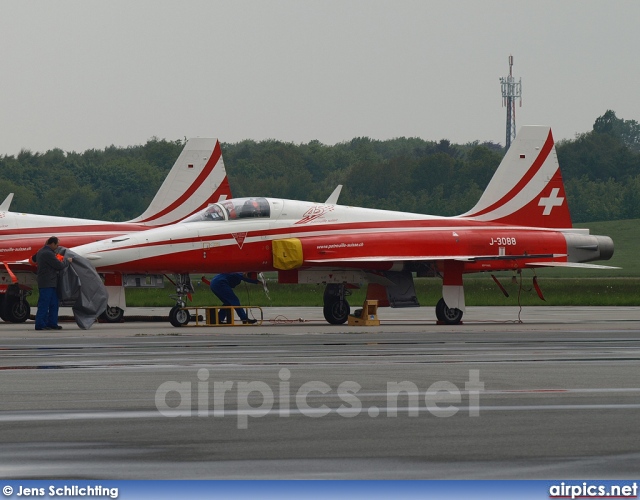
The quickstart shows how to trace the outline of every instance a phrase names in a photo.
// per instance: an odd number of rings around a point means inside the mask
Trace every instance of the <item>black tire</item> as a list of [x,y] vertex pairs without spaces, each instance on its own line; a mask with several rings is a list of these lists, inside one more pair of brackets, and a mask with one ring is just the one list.
[[2,304],[2,319],[8,322],[15,323],[24,323],[30,316],[30,305],[26,300],[13,297],[5,297],[5,298]]
[[347,320],[350,312],[350,308],[349,304],[346,300],[340,301],[339,299],[335,299],[329,301],[325,303],[323,310],[324,316],[328,323],[333,324],[344,324]]
[[188,324],[190,319],[190,314],[188,310],[184,310],[181,306],[177,305],[170,310],[169,316],[169,320],[171,324],[175,327],[180,327],[184,326]]
[[439,321],[451,325],[455,325],[460,323],[463,315],[463,313],[460,309],[454,308],[452,309],[448,308],[443,298],[441,298],[438,302],[436,306],[436,316]]
[[4,302],[5,294],[0,294],[0,319],[4,320],[2,321],[7,321],[5,317],[4,308]]
[[99,317],[100,320],[107,323],[119,323],[124,322],[124,310],[116,306],[112,307],[107,305],[107,308]]
[[435,309],[436,316],[438,321],[444,323],[445,319],[443,312],[444,307],[446,307],[446,304],[445,304],[443,299],[441,298],[438,302]]

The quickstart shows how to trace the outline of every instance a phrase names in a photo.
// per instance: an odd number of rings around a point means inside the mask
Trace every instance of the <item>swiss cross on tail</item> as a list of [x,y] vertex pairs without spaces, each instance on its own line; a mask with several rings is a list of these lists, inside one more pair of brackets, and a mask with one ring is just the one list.
[[564,202],[564,197],[557,196],[560,190],[561,189],[556,187],[551,190],[550,196],[546,197],[541,197],[539,201],[538,205],[544,207],[543,216],[547,216],[550,215],[554,207],[561,206]]
[[553,137],[549,127],[533,126],[522,127],[480,199],[474,208],[460,217],[521,226],[557,228],[568,228],[572,227],[564,186],[557,158]]

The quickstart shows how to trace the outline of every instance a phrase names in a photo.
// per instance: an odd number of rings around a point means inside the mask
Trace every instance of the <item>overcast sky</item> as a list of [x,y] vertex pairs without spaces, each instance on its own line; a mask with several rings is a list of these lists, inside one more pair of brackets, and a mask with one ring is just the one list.
[[298,143],[316,139],[329,145],[362,136],[380,139],[408,136],[464,143],[475,140],[505,143],[505,110],[502,106],[499,77],[508,75],[508,56],[514,55],[514,77],[522,78],[523,102],[517,109],[516,125],[536,124],[551,125],[557,140],[591,130],[594,120],[610,108],[621,118],[640,121],[640,0],[545,0],[387,0],[106,0],[0,0],[0,155],[17,153],[23,148],[41,152],[55,147],[70,151],[145,143],[150,138],[217,137],[224,142],[271,138]]

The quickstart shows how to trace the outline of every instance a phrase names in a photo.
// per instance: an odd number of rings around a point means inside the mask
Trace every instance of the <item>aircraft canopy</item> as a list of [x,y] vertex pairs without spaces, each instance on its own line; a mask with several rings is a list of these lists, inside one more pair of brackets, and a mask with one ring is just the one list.
[[217,221],[234,220],[253,217],[261,217],[270,218],[270,207],[268,201],[264,198],[235,198],[210,205],[201,211],[189,217],[183,221],[184,223],[206,221]]

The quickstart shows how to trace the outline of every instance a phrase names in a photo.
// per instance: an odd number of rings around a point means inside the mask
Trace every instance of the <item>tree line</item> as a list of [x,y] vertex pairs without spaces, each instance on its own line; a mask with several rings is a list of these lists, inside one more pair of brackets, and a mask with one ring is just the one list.
[[[252,140],[221,144],[225,164],[234,196],[265,196],[316,201],[324,201],[338,184],[344,185],[340,200],[341,204],[449,216],[466,212],[476,203],[504,155],[504,150],[499,144],[479,141],[460,145],[447,140],[433,141],[404,137],[382,141],[361,137],[330,146],[317,141],[301,144],[270,140],[257,142]],[[153,138],[143,145],[123,148],[111,146],[101,150],[94,149],[79,153],[54,149],[42,154],[24,150],[17,155],[0,157],[0,202],[9,192],[14,192],[13,211],[117,221],[132,219],[144,211],[183,148],[184,142]],[[613,111],[609,111],[595,120],[592,130],[556,144],[573,222],[640,218],[640,127],[636,121],[617,118]]]

